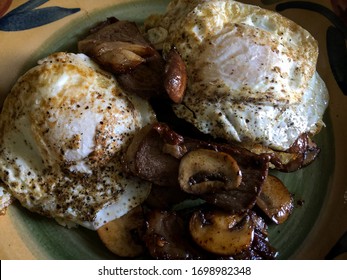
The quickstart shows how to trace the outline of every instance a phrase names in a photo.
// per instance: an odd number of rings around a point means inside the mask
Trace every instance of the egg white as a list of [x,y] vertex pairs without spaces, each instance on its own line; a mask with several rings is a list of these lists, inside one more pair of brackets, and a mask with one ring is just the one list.
[[12,195],[6,190],[6,188],[5,184],[0,181],[0,215],[4,214],[5,213],[8,206],[12,203],[13,199]]
[[133,177],[127,177],[123,172],[121,158],[122,152],[138,129],[155,120],[155,115],[147,102],[136,97],[125,94],[120,88],[112,75],[100,69],[93,61],[83,54],[55,53],[42,60],[19,79],[6,99],[0,117],[0,177],[6,185],[8,192],[19,200],[21,204],[30,210],[54,218],[62,224],[76,223],[91,229],[97,229],[105,223],[123,215],[131,209],[143,202],[150,190],[150,184]]
[[295,23],[277,13],[255,6],[228,0],[172,0],[164,15],[149,17],[145,23],[145,29],[152,43],[162,48],[165,54],[174,46],[185,61],[187,67],[188,85],[182,104],[174,105],[176,115],[192,123],[202,132],[231,141],[246,143],[257,143],[279,150],[287,150],[301,134],[307,132],[314,134],[318,132],[324,124],[322,120],[329,98],[325,84],[316,72],[316,66],[318,55],[318,44],[311,34]]

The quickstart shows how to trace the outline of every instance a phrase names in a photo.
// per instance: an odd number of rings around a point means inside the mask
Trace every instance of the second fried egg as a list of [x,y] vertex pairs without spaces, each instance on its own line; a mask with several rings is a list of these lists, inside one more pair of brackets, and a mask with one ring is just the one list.
[[188,79],[187,91],[182,103],[174,106],[176,115],[192,123],[202,132],[231,141],[246,143],[257,143],[279,150],[287,150],[302,133],[316,134],[323,125],[322,117],[328,104],[328,94],[325,84],[316,71],[318,52],[318,44],[310,33],[295,23],[277,13],[255,6],[228,0],[172,0],[164,15],[149,17],[145,23],[146,34],[152,43],[163,48],[164,53],[169,51],[172,47],[176,48],[186,63]]

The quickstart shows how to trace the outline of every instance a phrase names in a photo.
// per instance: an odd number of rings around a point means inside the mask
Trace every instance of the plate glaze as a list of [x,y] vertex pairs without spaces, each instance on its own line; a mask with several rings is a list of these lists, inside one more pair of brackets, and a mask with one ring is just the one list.
[[[347,117],[347,96],[344,96],[333,75],[326,50],[326,30],[333,24],[320,13],[305,9],[289,8],[280,12],[309,30],[319,43],[320,51],[318,66],[318,71],[327,85],[330,95],[330,103],[324,119],[326,126],[315,139],[322,149],[318,159],[305,169],[289,174],[275,172],[294,195],[295,203],[295,210],[287,222],[280,226],[271,225],[269,229],[269,237],[272,245],[280,251],[279,259],[322,259],[347,228],[347,185],[345,161],[347,154],[347,150],[345,146]],[[0,91],[1,103],[18,77],[35,64],[37,60],[55,51],[76,51],[76,41],[85,35],[88,29],[96,23],[112,16],[141,23],[148,15],[165,11],[168,1],[116,1],[104,0],[71,1],[53,0],[51,1],[32,1],[42,5],[36,9],[60,7],[57,20],[26,29],[19,25],[14,27],[23,29],[14,31],[1,31],[1,17],[0,21]],[[17,202],[9,207],[6,216],[0,216],[0,259],[110,259],[117,258],[106,250],[95,232],[81,228],[71,229],[63,228],[51,220],[32,213],[22,208]],[[272,10],[287,1],[254,1],[240,1],[242,2],[253,3]],[[4,8],[0,5],[0,15],[6,16],[5,8],[11,10],[28,2],[26,1],[7,1],[12,5]],[[332,10],[327,0],[315,2]]]

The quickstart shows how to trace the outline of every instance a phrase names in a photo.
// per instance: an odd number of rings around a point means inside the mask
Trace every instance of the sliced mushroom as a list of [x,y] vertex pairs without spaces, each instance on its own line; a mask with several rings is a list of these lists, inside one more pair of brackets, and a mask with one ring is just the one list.
[[181,159],[179,167],[178,179],[181,187],[183,190],[189,193],[198,195],[216,192],[220,190],[227,191],[238,187],[242,180],[242,173],[235,159],[228,154],[206,149],[198,149],[188,153]]
[[[237,168],[233,167],[235,171],[233,175],[237,179],[233,182],[236,187],[230,188],[222,184],[221,179],[225,174],[219,173],[219,183],[217,176],[208,180],[214,181],[216,188],[211,188],[210,191],[197,188],[194,190],[189,190],[189,182],[184,186],[183,190],[200,198],[211,204],[223,209],[236,213],[245,212],[252,208],[255,204],[263,183],[268,173],[269,157],[266,155],[257,155],[245,149],[227,144],[220,144],[183,137],[172,130],[165,123],[157,123],[143,129],[135,136],[126,153],[125,162],[126,169],[132,174],[142,178],[160,186],[180,186],[178,178],[180,164],[183,156],[191,152],[198,150],[205,149],[212,153],[221,152],[220,156],[226,154],[236,160],[241,172],[236,174]],[[209,184],[206,182],[197,187],[201,187]],[[229,168],[226,174],[232,171]],[[198,165],[203,165],[201,160]],[[199,173],[200,179],[203,177]]]
[[139,206],[134,208],[126,214],[117,219],[107,223],[98,229],[97,232],[101,240],[110,251],[119,256],[124,257],[135,257],[141,255],[144,251],[144,247],[142,243],[141,238],[145,228],[145,222],[142,208],[143,207]]
[[123,157],[124,167],[127,171],[128,172],[134,174],[132,175],[137,175],[137,170],[136,155],[142,143],[147,135],[152,129],[152,125],[149,124],[144,127],[137,132],[133,138],[126,151]]
[[288,190],[281,180],[276,177],[272,175],[268,175],[268,176],[264,183],[261,191],[257,199],[256,203],[263,212],[273,221],[277,224],[280,224],[286,221],[290,215],[294,207],[293,197]]
[[117,80],[122,88],[126,91],[137,95],[145,99],[149,99],[155,96],[161,96],[165,92],[163,82],[164,61],[161,55],[157,52],[151,56],[146,58],[146,62],[140,64],[130,72],[120,74],[116,76]]
[[164,74],[164,87],[168,95],[173,102],[177,103],[181,103],[183,99],[186,88],[187,82],[187,76],[185,63],[176,49],[171,49],[167,56]]
[[174,186],[178,187],[178,172],[179,160],[172,156],[163,152],[163,148],[165,143],[156,129],[154,129],[154,125],[148,125],[141,130],[134,138],[128,148],[124,157],[125,167],[128,171],[134,175],[158,185],[163,186]]
[[320,148],[317,145],[311,138],[308,134],[304,134],[301,136],[303,143],[304,141],[304,148],[300,151],[302,151],[302,160],[300,168],[301,168],[305,167],[309,165],[316,159],[320,152]]
[[266,154],[270,156],[271,165],[269,166],[272,168],[284,172],[293,172],[309,165],[316,159],[320,152],[320,149],[314,141],[310,138],[308,134],[304,133],[298,137],[298,138],[288,150],[284,151],[279,151],[273,150],[267,147],[257,144],[247,145],[243,144],[245,148],[254,153],[259,154]]
[[226,191],[220,189],[218,192],[210,193],[201,196],[205,201],[227,211],[231,211],[235,213],[245,212],[252,208],[256,204],[256,199],[260,191],[264,181],[268,173],[269,161],[269,156],[265,154],[257,155],[243,148],[228,144],[214,143],[210,141],[201,141],[189,138],[185,138],[184,143],[188,151],[191,151],[199,149],[209,149],[215,151],[226,153],[233,157],[237,162],[242,173],[242,180],[240,186]]
[[254,230],[254,225],[252,220],[249,215],[237,215],[231,214],[217,210],[201,210],[194,212],[190,220],[189,228],[192,237],[195,242],[204,249],[212,253],[227,256],[231,256],[242,252],[251,246],[253,240]]

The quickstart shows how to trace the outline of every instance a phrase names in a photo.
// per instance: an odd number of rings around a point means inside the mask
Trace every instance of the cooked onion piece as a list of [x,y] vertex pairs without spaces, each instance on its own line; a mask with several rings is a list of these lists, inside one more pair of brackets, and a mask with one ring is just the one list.
[[293,198],[288,190],[281,180],[274,176],[268,174],[268,176],[264,183],[261,191],[257,199],[256,203],[269,218],[277,224],[285,222],[290,215],[294,207]]
[[124,21],[119,21],[115,19],[112,21],[108,21],[91,31],[91,34],[78,42],[78,48],[80,52],[84,53],[112,72],[117,73],[123,73],[132,70],[140,64],[145,62],[147,57],[153,56],[156,52],[153,47],[150,46],[142,36],[137,26],[134,22]]
[[78,48],[80,52],[84,53],[95,60],[101,67],[106,69],[115,74],[120,85],[126,92],[130,92],[146,99],[159,94],[163,91],[162,78],[164,70],[164,60],[158,51],[151,45],[143,37],[136,23],[125,20],[119,20],[111,17],[90,30],[90,34],[85,38],[78,42]]
[[214,192],[221,190],[228,190],[236,188],[241,184],[242,177],[242,173],[235,159],[231,156],[225,153],[204,149],[198,149],[188,153],[182,158],[180,162],[178,178],[181,188],[185,191],[192,194],[202,194]]

